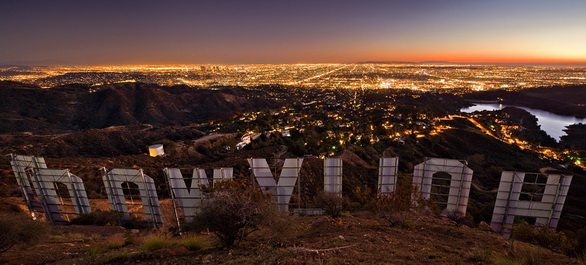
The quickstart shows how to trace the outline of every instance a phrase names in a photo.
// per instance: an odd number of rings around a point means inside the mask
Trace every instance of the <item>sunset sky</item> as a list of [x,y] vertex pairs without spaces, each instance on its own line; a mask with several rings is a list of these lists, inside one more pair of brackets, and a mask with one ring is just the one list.
[[345,63],[361,61],[432,61],[477,62],[586,63],[586,0],[507,0],[473,1],[468,0],[352,1],[261,0],[251,1],[139,1],[107,0],[93,1],[37,0],[1,0],[0,6],[0,64],[156,64],[179,63]]

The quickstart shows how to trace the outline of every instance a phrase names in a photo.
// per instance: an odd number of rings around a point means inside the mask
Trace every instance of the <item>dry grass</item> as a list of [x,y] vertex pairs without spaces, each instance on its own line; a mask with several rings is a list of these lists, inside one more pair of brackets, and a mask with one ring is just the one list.
[[513,248],[505,253],[504,255],[497,255],[493,256],[491,260],[493,264],[498,265],[541,265],[550,264],[546,257],[547,253],[542,249],[532,246],[527,246],[523,247],[519,247]]
[[170,247],[174,245],[175,244],[175,240],[168,238],[164,236],[154,235],[156,236],[152,236],[145,238],[140,247],[140,249],[146,252],[148,252],[157,250]]
[[[222,249],[212,233],[190,234],[180,237],[172,237],[160,232],[144,231],[133,233],[129,230],[111,226],[56,226],[51,228],[48,236],[36,246],[29,248],[14,248],[0,256],[0,264],[38,264],[40,260],[47,263],[74,264],[244,264],[431,264],[579,264],[579,259],[573,259],[558,253],[515,240],[513,249],[511,242],[494,233],[455,224],[450,220],[405,211],[396,226],[389,225],[389,220],[376,214],[362,212],[337,218],[327,216],[313,217],[284,216],[277,222],[265,225],[245,239],[239,245],[229,249]],[[400,225],[402,219],[408,221],[408,226]]]
[[211,247],[210,242],[205,238],[201,236],[191,235],[180,237],[170,237],[163,235],[151,235],[144,238],[140,246],[140,249],[145,252],[149,252],[167,248],[169,248],[181,246],[185,248],[190,251],[196,251]]
[[0,253],[7,251],[14,246],[18,244],[32,244],[37,243],[39,239],[47,233],[47,226],[43,223],[38,221],[34,221],[27,217],[21,214],[2,214],[0,217]]

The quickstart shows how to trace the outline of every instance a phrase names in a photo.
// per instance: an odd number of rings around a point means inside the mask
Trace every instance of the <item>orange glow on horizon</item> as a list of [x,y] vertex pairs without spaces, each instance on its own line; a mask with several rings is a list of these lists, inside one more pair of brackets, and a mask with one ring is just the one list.
[[464,63],[491,63],[504,64],[508,63],[517,64],[521,64],[525,63],[530,64],[586,64],[586,56],[579,56],[575,57],[569,56],[550,56],[516,55],[502,55],[480,54],[468,54],[446,53],[428,54],[400,56],[393,56],[385,53],[372,56],[366,56],[370,59],[364,61],[395,61],[418,62],[441,62]]

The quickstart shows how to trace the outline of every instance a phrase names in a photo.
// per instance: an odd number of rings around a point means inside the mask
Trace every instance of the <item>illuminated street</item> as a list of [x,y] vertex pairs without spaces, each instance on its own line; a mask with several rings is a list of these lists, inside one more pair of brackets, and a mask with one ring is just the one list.
[[480,65],[456,64],[282,64],[270,65],[180,65],[94,66],[77,67],[73,66],[31,67],[0,67],[0,80],[9,80],[35,84],[44,87],[49,87],[77,83],[84,83],[96,85],[111,83],[135,82],[156,83],[162,85],[187,85],[197,87],[224,86],[242,86],[249,87],[263,85],[278,85],[308,88],[381,89],[405,89],[417,91],[434,91],[460,94],[475,91],[498,89],[515,90],[521,88],[577,84],[586,84],[586,67],[522,66]]

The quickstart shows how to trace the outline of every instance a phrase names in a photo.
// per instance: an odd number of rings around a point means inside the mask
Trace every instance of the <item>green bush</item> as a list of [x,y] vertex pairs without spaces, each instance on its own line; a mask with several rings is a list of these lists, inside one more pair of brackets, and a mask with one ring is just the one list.
[[0,215],[0,253],[5,252],[15,245],[21,243],[32,244],[37,242],[47,231],[46,225],[37,221],[34,221],[22,215]]
[[171,239],[166,237],[160,236],[152,236],[145,239],[140,247],[143,251],[148,252],[170,247],[170,246],[174,245],[175,242]]
[[188,250],[192,251],[196,251],[207,248],[209,243],[205,240],[199,237],[193,236],[187,236],[179,240],[179,244],[185,246]]

